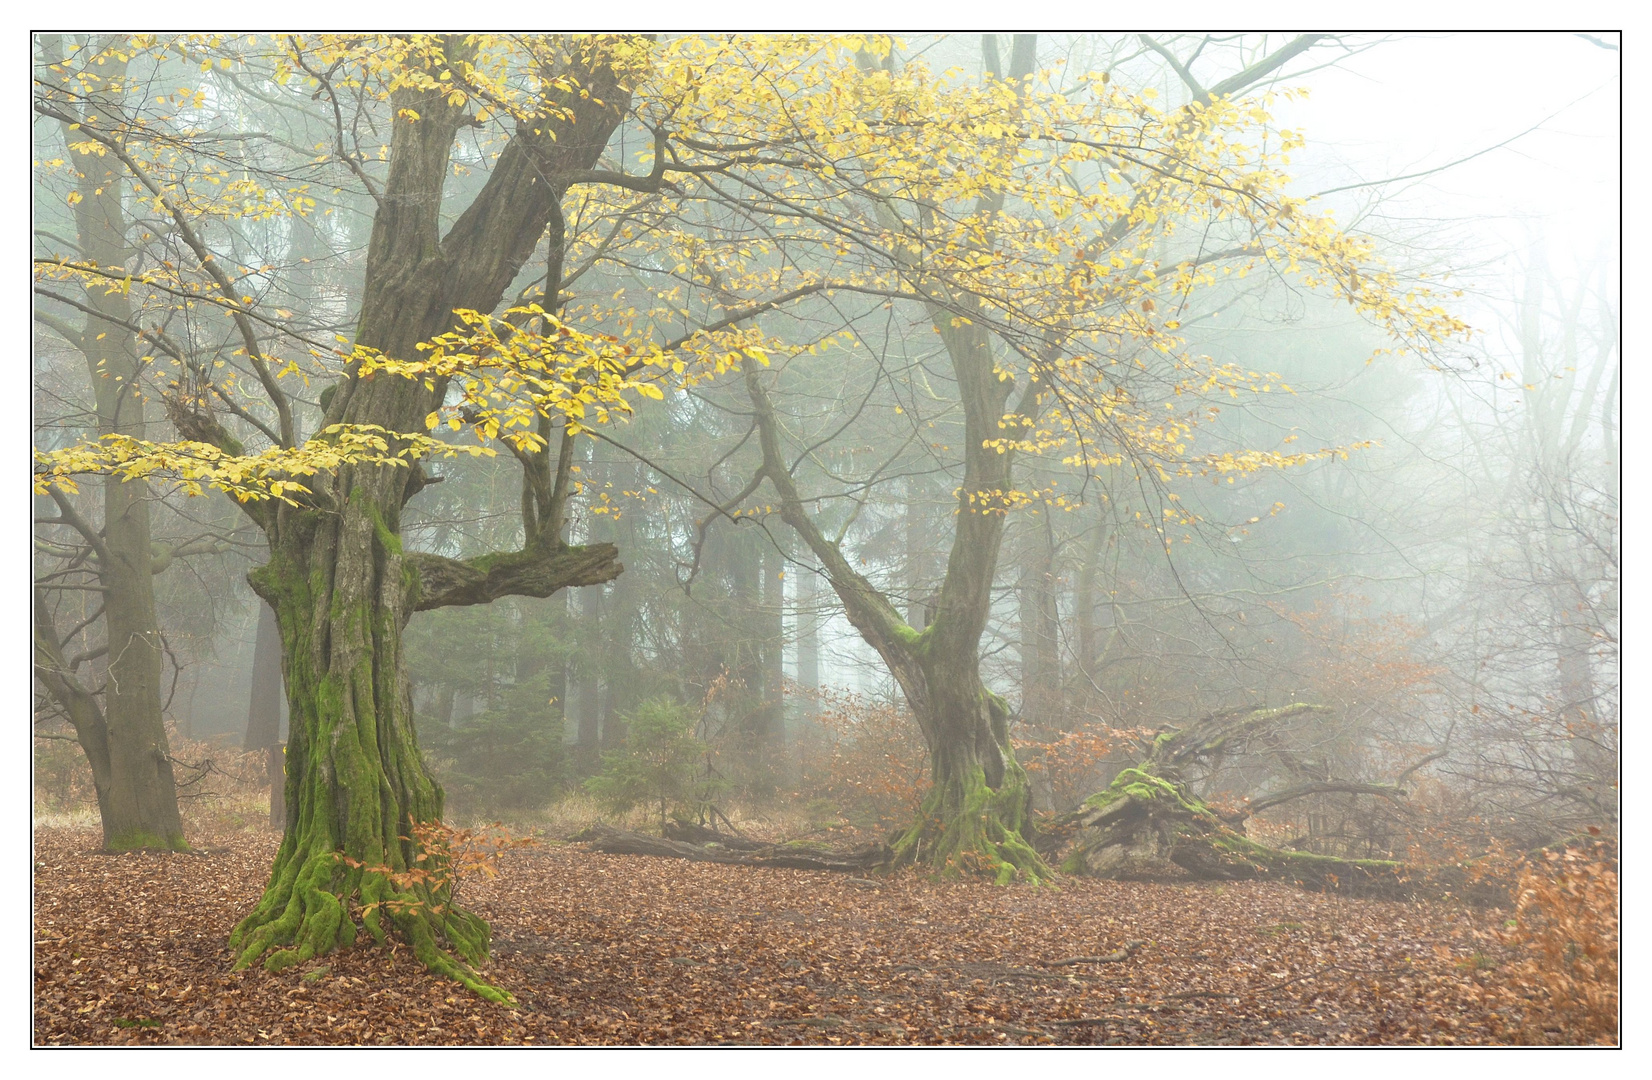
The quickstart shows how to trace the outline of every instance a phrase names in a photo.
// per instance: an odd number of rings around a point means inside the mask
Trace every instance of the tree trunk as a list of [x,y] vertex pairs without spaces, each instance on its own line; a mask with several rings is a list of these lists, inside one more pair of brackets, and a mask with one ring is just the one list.
[[582,775],[594,775],[602,745],[602,719],[599,709],[599,673],[596,664],[601,623],[601,590],[590,589],[580,594],[581,636],[586,645],[575,665],[574,691],[576,704],[578,767]]
[[784,553],[771,543],[764,549],[764,586],[762,655],[764,708],[767,712],[771,744],[776,766],[785,774],[788,736],[785,702],[785,629],[784,622],[787,564]]
[[178,808],[171,757],[161,707],[162,650],[154,603],[147,485],[108,478],[104,481],[105,543],[109,557],[99,572],[105,591],[105,623],[109,646],[108,685],[104,695],[108,734],[110,790],[103,822],[105,850],[114,851],[148,848],[188,849]]
[[796,624],[796,641],[797,683],[804,692],[800,711],[804,717],[813,717],[818,711],[818,702],[807,692],[819,689],[820,683],[820,617],[815,608],[817,592],[817,579],[815,571],[807,566],[799,566],[795,572],[794,609]]
[[760,374],[747,370],[747,387],[757,415],[765,474],[781,497],[781,516],[813,550],[842,602],[849,621],[880,655],[901,687],[930,751],[932,784],[915,822],[892,843],[894,861],[926,864],[943,877],[983,874],[999,882],[1044,880],[1049,870],[1031,843],[1030,787],[1009,740],[1007,706],[980,679],[980,643],[992,602],[991,591],[1004,529],[1003,493],[1011,491],[1011,456],[984,444],[999,435],[1013,383],[997,376],[990,341],[977,326],[957,323],[944,311],[933,319],[957,372],[965,416],[965,471],[948,562],[931,622],[920,632],[904,621],[885,595],[853,569],[837,545],[825,537],[808,515],[780,449],[777,417]]
[[[927,865],[942,876],[987,875],[1002,885],[1016,880],[1039,881],[1048,871],[1030,842],[1030,784],[1009,743],[1007,704],[983,685],[974,654],[964,658],[935,651],[902,681],[931,753],[931,789],[921,805],[917,821],[893,841],[893,861]],[[912,690],[920,685],[919,706]]]
[[111,821],[109,799],[112,788],[107,720],[95,693],[87,690],[70,669],[62,652],[54,619],[44,591],[36,589],[34,600],[34,623],[33,627],[35,674],[52,698],[63,708],[90,765],[101,821]]
[[[387,910],[412,943],[420,960],[489,996],[499,996],[441,951],[438,934],[464,959],[474,964],[486,957],[487,929],[479,920],[448,905],[438,915],[432,910],[446,898],[394,886],[386,876],[363,868],[383,866],[400,874],[416,864],[410,826],[442,819],[442,791],[426,770],[416,744],[409,685],[402,664],[402,634],[419,584],[384,509],[399,510],[399,491],[383,498],[386,476],[365,476],[336,515],[313,514],[286,523],[266,565],[252,573],[254,588],[275,608],[280,626],[291,719],[286,772],[286,802],[292,810],[265,897],[231,937],[243,966],[279,945],[264,965],[273,971],[352,942],[358,932],[346,903],[359,895],[364,927],[382,943]],[[404,894],[420,906],[395,910],[375,906]]]
[[[1056,590],[1053,537],[1048,516],[1044,517],[1042,529],[1031,540],[1031,549],[1018,587],[1020,614],[1020,649],[1022,665],[1022,705],[1020,719],[1032,739],[1043,742],[1057,737],[1065,709]],[[1048,765],[1034,774],[1034,800],[1041,810],[1055,810],[1051,772]]]
[[[1009,400],[1019,381],[996,364],[993,337],[969,315],[982,315],[979,298],[959,291],[914,262],[901,267],[923,295],[926,314],[944,346],[956,378],[963,415],[963,478],[958,490],[953,540],[932,613],[926,596],[921,630],[902,617],[888,598],[850,565],[838,545],[825,537],[806,510],[779,442],[779,423],[761,376],[748,364],[745,383],[756,410],[765,474],[781,498],[781,517],[810,546],[843,604],[848,620],[881,657],[901,687],[923,735],[931,758],[931,785],[915,822],[893,842],[893,861],[926,864],[942,877],[982,874],[1000,882],[1044,880],[1049,869],[1031,843],[1030,787],[1009,740],[1007,705],[980,680],[980,645],[992,604],[992,589],[1013,485],[1013,450],[998,440],[1021,438],[1043,400],[1044,383],[1028,379],[1014,408]],[[1016,35],[1008,75],[1013,83],[1031,75],[1035,63],[1034,35]],[[891,203],[881,203],[874,210],[892,232],[907,229]],[[1002,206],[1002,196],[985,195],[974,208],[986,221]],[[988,69],[999,73],[996,41],[989,36]],[[1015,423],[1005,419],[1011,412],[1026,419]]]

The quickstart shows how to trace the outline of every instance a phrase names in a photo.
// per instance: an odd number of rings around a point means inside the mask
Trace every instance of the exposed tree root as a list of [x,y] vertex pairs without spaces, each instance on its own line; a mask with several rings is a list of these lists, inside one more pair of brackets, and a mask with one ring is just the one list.
[[230,945],[237,953],[236,970],[261,960],[266,971],[276,972],[356,942],[359,932],[351,907],[376,943],[385,943],[391,925],[411,944],[415,957],[434,972],[450,977],[487,1000],[514,1005],[511,994],[486,982],[472,967],[487,960],[489,941],[488,925],[477,916],[452,906],[449,898],[421,888],[401,889],[379,874],[347,866],[335,850],[313,851],[303,857],[289,857],[285,845],[277,860],[277,871],[257,908],[232,933]]
[[935,783],[921,805],[917,821],[893,841],[890,861],[894,865],[912,864],[930,867],[942,879],[985,875],[1000,884],[1048,882],[1051,870],[1026,836],[1028,797],[1025,776],[1012,760],[998,789],[988,786],[983,770],[977,766],[961,777]]
[[[1189,874],[1204,880],[1271,879],[1367,895],[1399,897],[1413,890],[1401,863],[1382,860],[1341,858],[1272,848],[1249,839],[1242,834],[1245,814],[1221,816],[1192,794],[1183,778],[1183,769],[1241,747],[1245,740],[1279,723],[1329,712],[1321,706],[1297,703],[1280,708],[1245,708],[1217,714],[1156,738],[1139,766],[1122,771],[1106,789],[1057,822],[1063,829],[1076,831],[1076,844],[1061,865],[1065,872],[1099,877],[1134,878]],[[1303,795],[1336,791],[1398,799],[1406,793],[1397,786],[1322,779],[1261,800],[1257,805],[1275,805]]]
[[1150,763],[1122,772],[1108,789],[1086,800],[1086,804],[1067,818],[1078,827],[1076,846],[1061,865],[1065,872],[1097,877],[1148,878],[1183,873],[1205,880],[1280,880],[1364,895],[1401,896],[1409,890],[1400,863],[1378,860],[1357,860],[1279,850],[1251,841],[1190,793],[1171,770]]

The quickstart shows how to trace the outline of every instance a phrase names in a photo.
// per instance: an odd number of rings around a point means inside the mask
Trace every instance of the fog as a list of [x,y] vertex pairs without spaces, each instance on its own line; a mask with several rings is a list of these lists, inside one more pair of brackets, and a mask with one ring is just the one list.
[[[920,677],[901,667],[901,638],[962,617],[964,563],[983,558],[981,632],[960,669],[1008,708],[1008,750],[1028,769],[1032,810],[1058,816],[1110,783],[1160,735],[1236,709],[1310,703],[1325,710],[1204,756],[1188,780],[1200,797],[1235,805],[1316,784],[1325,789],[1270,812],[1265,835],[1309,852],[1396,855],[1449,831],[1530,846],[1617,822],[1619,710],[1621,77],[1615,34],[1428,34],[1326,38],[1237,92],[1272,118],[1233,117],[1234,140],[1272,154],[1288,130],[1304,139],[1242,224],[1205,195],[1154,194],[1183,229],[1135,223],[1161,268],[1268,243],[1318,213],[1370,248],[1314,284],[1279,260],[1175,292],[1118,292],[1060,314],[1007,277],[939,296],[892,242],[899,194],[876,206],[875,148],[829,146],[833,133],[773,134],[753,106],[722,116],[642,83],[597,160],[561,187],[556,227],[522,238],[495,316],[560,273],[568,326],[686,357],[687,372],[658,368],[654,391],[605,416],[540,410],[524,422],[550,449],[512,448],[474,427],[487,408],[444,371],[430,408],[432,436],[494,453],[424,461],[431,482],[399,504],[395,548],[453,562],[530,548],[539,528],[574,546],[614,544],[625,571],[541,596],[501,593],[411,614],[395,647],[422,759],[447,792],[449,816],[544,820],[561,805],[610,796],[660,707],[685,723],[702,771],[662,801],[701,821],[743,814],[874,833],[899,823],[929,783],[939,729],[912,711]],[[188,204],[172,211],[117,168],[127,277],[117,311],[79,263],[98,261],[72,164],[81,160],[57,90],[35,124],[33,433],[37,451],[60,452],[113,431],[89,325],[132,331],[146,438],[266,450],[283,421],[307,437],[342,418],[322,389],[355,384],[342,358],[372,323],[368,262],[396,122],[371,75],[326,97],[278,81],[279,51],[253,41],[182,47],[225,59],[218,74],[144,45],[128,63],[150,99],[182,86],[195,100],[104,104],[106,115],[176,137],[176,156],[144,159]],[[255,698],[280,692],[253,677],[261,604],[246,575],[270,558],[270,523],[173,463],[147,470],[159,680],[152,689],[183,779],[290,736],[251,731]],[[107,467],[61,466],[79,485],[35,492],[35,602],[75,683],[35,679],[36,812],[73,797],[78,709],[110,692],[107,617],[90,597],[112,587],[101,549]],[[1092,71],[1172,117],[1194,95],[1286,45],[1292,36],[1106,35],[1040,35],[1030,87],[1082,99]],[[1086,355],[1101,373],[1016,431],[1008,506],[990,543],[966,539],[970,376],[956,357],[976,310],[1001,374],[1057,377],[1060,357]],[[1003,83],[1021,39],[911,35],[885,59],[868,45],[857,78],[931,70],[934,89]],[[514,129],[495,118],[459,127],[439,205],[444,230],[479,196]],[[1022,162],[983,161],[1009,192],[935,196],[1068,229],[1031,150]],[[710,133],[811,162],[686,166],[707,146],[683,141],[667,188],[642,184],[680,119]],[[288,401],[277,408],[215,292],[207,251],[233,271]],[[1104,387],[1164,420],[1187,416],[1182,437],[1061,419],[1100,412]],[[697,331],[724,335],[739,312],[770,343],[733,365],[680,344]],[[1181,342],[1152,367],[1120,320],[1147,312]],[[1061,165],[1078,196],[1124,184],[1097,159]],[[1435,308],[1469,328],[1395,344]],[[287,621],[287,686],[295,684],[296,606]],[[1278,456],[1240,470],[1211,462],[1247,452]],[[1049,260],[1101,258],[1061,238]],[[59,64],[102,47],[70,36]],[[1362,308],[1361,275],[1390,293]],[[847,52],[811,56],[808,65],[856,65]],[[903,628],[868,630],[886,608]]]

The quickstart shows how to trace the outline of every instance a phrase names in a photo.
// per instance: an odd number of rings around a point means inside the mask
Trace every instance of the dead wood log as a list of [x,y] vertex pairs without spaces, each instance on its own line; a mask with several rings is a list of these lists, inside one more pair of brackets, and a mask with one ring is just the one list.
[[598,853],[673,858],[725,864],[856,873],[865,873],[887,864],[890,852],[884,847],[874,847],[855,852],[843,853],[792,845],[757,845],[756,849],[737,850],[723,842],[699,844],[613,829],[605,825],[596,825],[572,837],[572,841],[585,843],[588,849]]
[[761,851],[773,846],[732,833],[724,833],[696,823],[669,821],[664,825],[663,834],[666,839],[701,846],[713,844],[735,851]]
[[[1319,706],[1297,703],[1276,709],[1245,708],[1217,714],[1155,738],[1138,766],[1121,772],[1110,786],[1055,823],[1058,828],[1076,830],[1075,846],[1061,866],[1065,872],[1097,877],[1127,879],[1187,875],[1206,880],[1279,880],[1352,894],[1397,898],[1411,891],[1400,863],[1382,860],[1346,859],[1276,849],[1250,840],[1242,833],[1245,814],[1222,816],[1192,793],[1182,771],[1200,761],[1228,753],[1280,723],[1330,711]],[[1399,789],[1375,785],[1352,785],[1326,779],[1292,792],[1292,797],[1312,791],[1349,790],[1392,797]]]

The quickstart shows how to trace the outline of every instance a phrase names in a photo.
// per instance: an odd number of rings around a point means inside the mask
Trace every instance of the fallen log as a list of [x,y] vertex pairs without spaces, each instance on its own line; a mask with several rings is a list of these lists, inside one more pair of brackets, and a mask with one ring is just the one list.
[[[1109,786],[1054,823],[1056,830],[1072,836],[1074,845],[1060,867],[1066,873],[1122,880],[1184,875],[1200,880],[1278,880],[1355,895],[1402,899],[1414,890],[1405,866],[1396,861],[1341,858],[1279,849],[1255,842],[1244,835],[1244,814],[1222,815],[1194,795],[1184,777],[1184,770],[1202,760],[1226,753],[1274,725],[1330,712],[1320,706],[1298,703],[1275,709],[1252,707],[1221,713],[1157,737],[1137,766],[1121,771]],[[1404,793],[1395,785],[1377,785],[1325,779],[1291,789],[1290,797],[1334,791],[1395,797]],[[1277,805],[1283,797],[1263,798],[1263,804]]]
[[667,821],[663,829],[663,835],[665,839],[701,846],[716,845],[735,851],[760,851],[768,849],[774,845],[749,839],[739,834],[721,832],[703,825],[677,821]]
[[570,838],[571,842],[583,842],[589,850],[599,853],[687,859],[691,861],[779,868],[821,870],[848,873],[864,873],[886,865],[889,859],[889,849],[880,845],[847,854],[797,845],[757,845],[755,851],[748,846],[756,842],[743,841],[738,849],[721,840],[700,844],[614,829],[605,825],[595,825]]

